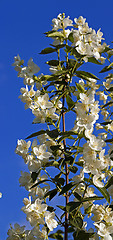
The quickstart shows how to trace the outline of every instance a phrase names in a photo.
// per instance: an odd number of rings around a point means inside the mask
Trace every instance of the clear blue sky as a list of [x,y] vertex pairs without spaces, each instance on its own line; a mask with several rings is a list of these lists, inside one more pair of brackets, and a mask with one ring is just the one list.
[[48,40],[43,33],[51,29],[51,20],[60,13],[64,12],[68,15],[70,15],[72,19],[81,15],[87,18],[89,26],[97,30],[101,28],[107,43],[109,44],[113,39],[113,0],[94,0],[96,1],[82,0],[78,1],[74,0],[53,0],[44,1],[32,0],[33,1],[25,0],[21,0],[17,1],[13,0],[0,0],[0,74],[0,125],[1,141],[0,148],[1,146],[0,155],[0,190],[3,194],[3,198],[0,201],[0,239],[5,240],[7,235],[7,231],[9,227],[9,223],[13,223],[17,222],[21,224],[25,224],[25,216],[20,210],[23,204],[22,202],[23,198],[27,195],[23,188],[19,188],[19,184],[18,180],[20,175],[20,171],[26,169],[22,159],[14,153],[17,139],[24,138],[37,129],[37,126],[31,125],[33,118],[29,110],[25,111],[24,106],[17,97],[20,95],[20,89],[23,85],[21,79],[17,79],[17,74],[11,65],[13,61],[13,57],[18,54],[27,62],[31,56],[37,64],[38,64],[45,74],[47,68],[45,65],[46,57],[37,54],[44,48],[47,47]]

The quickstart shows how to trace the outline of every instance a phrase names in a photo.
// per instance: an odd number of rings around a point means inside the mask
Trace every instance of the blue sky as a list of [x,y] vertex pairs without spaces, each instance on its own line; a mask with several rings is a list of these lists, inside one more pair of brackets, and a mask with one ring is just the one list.
[[89,26],[97,30],[101,28],[108,45],[113,39],[113,0],[97,0],[93,1],[85,0],[78,1],[72,0],[69,1],[65,0],[47,0],[40,1],[36,0],[31,1],[27,0],[21,0],[17,1],[13,0],[0,0],[0,75],[0,111],[1,115],[0,120],[1,145],[0,156],[0,190],[3,194],[3,198],[0,201],[0,239],[2,240],[6,239],[7,234],[6,234],[9,227],[9,223],[13,223],[17,222],[21,224],[25,224],[25,216],[20,210],[23,204],[22,202],[23,198],[27,195],[23,188],[19,188],[19,184],[18,180],[20,175],[20,171],[26,169],[22,159],[14,153],[17,139],[24,138],[33,132],[37,130],[37,126],[31,125],[33,118],[29,110],[25,111],[24,106],[17,97],[20,95],[20,89],[23,85],[22,79],[18,79],[16,73],[11,65],[13,61],[13,57],[18,54],[27,62],[31,56],[41,69],[41,72],[46,73],[47,67],[44,63],[46,62],[47,58],[38,54],[42,49],[48,46],[48,40],[43,33],[51,29],[51,20],[60,13],[64,12],[72,18],[72,19],[81,15],[87,18]]

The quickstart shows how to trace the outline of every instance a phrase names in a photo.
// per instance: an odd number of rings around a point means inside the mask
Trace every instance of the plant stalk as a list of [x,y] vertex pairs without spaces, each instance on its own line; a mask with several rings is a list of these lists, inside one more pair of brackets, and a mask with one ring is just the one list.
[[[68,240],[68,213],[66,210],[65,215],[65,236],[64,240]],[[63,110],[62,108],[62,116],[63,128],[63,132],[65,132],[65,114],[64,110],[65,98],[65,94],[63,97],[62,106]],[[66,181],[66,185],[68,184],[69,180],[68,176],[69,174],[68,169],[68,165],[69,164],[65,163],[65,171]],[[67,191],[65,198],[66,202],[66,207],[69,201],[69,195]],[[66,141],[64,138],[63,143],[64,147],[64,151],[66,151]],[[65,91],[65,85],[63,90]],[[65,159],[66,161],[66,157],[64,153]]]

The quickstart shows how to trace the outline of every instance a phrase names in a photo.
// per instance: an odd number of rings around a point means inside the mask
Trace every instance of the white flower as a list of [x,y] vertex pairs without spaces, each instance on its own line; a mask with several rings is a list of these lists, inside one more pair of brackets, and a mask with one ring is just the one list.
[[31,189],[30,188],[33,184],[32,177],[31,179],[31,174],[30,173],[21,171],[21,175],[19,179],[20,186],[24,186],[26,189],[27,190]]
[[102,150],[102,146],[103,147],[106,145],[104,140],[101,139],[96,137],[95,135],[92,135],[90,139],[89,145],[93,150],[97,151],[101,151]]
[[29,148],[31,144],[31,141],[25,142],[27,141],[20,139],[22,140],[18,140],[17,145],[15,152],[20,155],[26,155],[28,152]]
[[90,90],[90,91],[87,92],[87,94],[81,93],[80,94],[80,99],[82,102],[82,103],[86,104],[90,104],[94,103],[94,99],[95,101],[94,96],[95,91]]
[[50,152],[46,152],[46,146],[47,145],[44,144],[40,145],[38,147],[38,145],[34,147],[33,148],[33,152],[37,157],[39,160],[44,160],[42,161],[46,160],[47,161],[52,154]]
[[86,44],[83,43],[83,42],[79,42],[77,43],[78,45],[76,48],[76,49],[78,52],[79,53],[83,55],[87,55],[87,51]]
[[58,18],[54,18],[52,21],[53,25],[53,30],[63,29],[61,28],[63,28],[63,24],[65,29],[67,26],[72,26],[72,20],[69,19],[69,15],[66,19],[65,17],[65,14],[61,14],[61,13],[56,17]]
[[112,240],[112,236],[111,238],[110,233],[113,233],[113,226],[109,227],[107,227],[104,223],[100,223],[100,224],[95,223],[95,225],[98,229],[98,236],[99,234],[102,238],[103,236],[103,240]]
[[22,102],[26,103],[25,108],[25,109],[30,108],[31,108],[31,107],[33,103],[32,97],[34,97],[35,93],[35,91],[33,89],[34,86],[31,87],[30,92],[29,90],[27,85],[26,84],[26,88],[21,88],[20,90],[22,94],[22,95],[19,96],[19,98],[20,98]]
[[47,204],[43,204],[41,199],[37,198],[32,204],[30,200],[29,202],[28,199],[24,199],[24,203],[25,205],[22,209],[23,212],[26,213],[27,217],[27,220],[30,222],[31,226],[35,226],[37,223],[37,225],[40,224],[44,224],[44,214],[47,209]]
[[111,123],[107,125],[108,129],[112,131],[113,133],[113,120]]
[[29,240],[36,240],[36,239],[32,233],[32,231],[26,231],[26,238],[24,239]]
[[93,221],[97,223],[102,221],[104,217],[105,211],[104,206],[96,204],[97,205],[93,205],[92,208],[92,212],[94,215],[92,218]]
[[19,57],[19,53],[18,55],[14,57],[14,64],[13,62],[12,66],[16,66],[14,67],[22,65],[24,62],[25,61],[21,60],[20,55]]
[[50,213],[48,210],[46,213],[45,211],[45,221],[47,225],[47,226],[51,232],[52,230],[53,232],[53,229],[57,227],[58,223],[57,222],[54,218],[55,217],[55,213],[54,212]]
[[53,107],[53,103],[49,101],[49,96],[46,92],[46,94],[38,96],[37,101],[35,99],[35,103],[43,110],[47,109],[48,108],[52,108]]
[[43,187],[44,188],[37,187],[37,186],[31,189],[29,195],[30,196],[32,196],[35,201],[37,199],[37,195],[39,199],[43,199],[46,192],[49,191],[50,188],[49,183],[48,185]]
[[57,96],[53,98],[52,101],[55,105],[57,101],[57,108],[60,109],[62,108],[62,102],[60,100],[56,100],[59,98]]
[[32,231],[32,232],[37,238],[37,240],[46,240],[47,238],[47,232],[45,227],[43,227],[41,231],[40,231],[38,227],[34,227]]
[[41,162],[39,159],[37,162],[37,159],[33,159],[32,161],[29,161],[28,165],[29,171],[34,172],[36,172],[40,170],[41,168]]
[[100,92],[96,93],[99,95],[101,101],[102,100],[104,101],[104,105],[106,103],[107,99],[108,96],[103,92],[98,91]]
[[41,199],[37,198],[33,204],[31,204],[31,210],[35,211],[37,214],[41,214],[47,210],[47,204],[43,204]]
[[84,24],[86,20],[86,18],[84,18],[81,16],[80,15],[78,19],[76,18],[74,18],[75,23],[80,26],[83,25],[84,25]]
[[8,233],[8,238],[6,239],[10,240],[14,240],[12,239],[16,240],[20,239],[21,236],[21,238],[25,236],[25,226],[22,226],[22,228],[19,224],[15,223],[14,225],[14,229],[12,226],[13,225],[10,225],[11,229],[8,230],[7,235]]
[[28,62],[28,66],[26,67],[24,67],[22,68],[20,74],[19,72],[19,77],[27,77],[31,78],[34,74],[39,72],[40,68],[34,63],[32,58],[30,58]]
[[94,116],[90,114],[91,115],[88,115],[84,113],[83,113],[80,119],[78,115],[77,120],[77,125],[80,127],[85,127],[85,129],[92,129],[93,125],[95,122]]
[[113,199],[113,185],[111,185],[108,189],[108,191],[112,199]]
[[78,29],[80,33],[81,34],[85,35],[86,34],[92,33],[92,28],[89,28],[88,23],[86,22],[82,25],[84,26],[79,25],[78,28]]
[[76,175],[72,178],[72,182],[73,180],[75,184],[81,182],[84,178],[84,171],[82,169],[80,172],[80,175]]
[[91,129],[86,129],[85,131],[85,135],[89,140],[91,138],[93,130],[93,126]]
[[46,119],[46,115],[45,110],[42,110],[42,111],[39,109],[33,109],[32,112],[36,117],[33,121],[33,123],[45,123]]
[[53,120],[57,121],[59,117],[55,112],[56,110],[56,108],[52,107],[54,108],[52,108],[48,110],[46,110],[46,117],[51,118]]
[[88,187],[86,190],[85,197],[92,197],[97,195],[94,193],[94,188],[92,187]]
[[104,187],[104,183],[100,180],[101,176],[102,175],[98,174],[93,176],[93,181],[94,185],[100,188]]

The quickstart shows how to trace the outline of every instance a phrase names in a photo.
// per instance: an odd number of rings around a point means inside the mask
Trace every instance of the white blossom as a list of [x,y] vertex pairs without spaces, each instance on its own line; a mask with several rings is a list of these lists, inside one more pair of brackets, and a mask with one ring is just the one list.
[[18,154],[23,156],[27,154],[31,144],[31,141],[25,142],[27,141],[20,139],[22,140],[18,140],[17,142],[17,146],[15,152]]
[[45,221],[47,225],[47,227],[51,230],[49,231],[53,231],[53,229],[57,227],[58,223],[57,222],[54,218],[55,217],[55,213],[54,212],[50,213],[48,210],[46,213],[45,211]]

